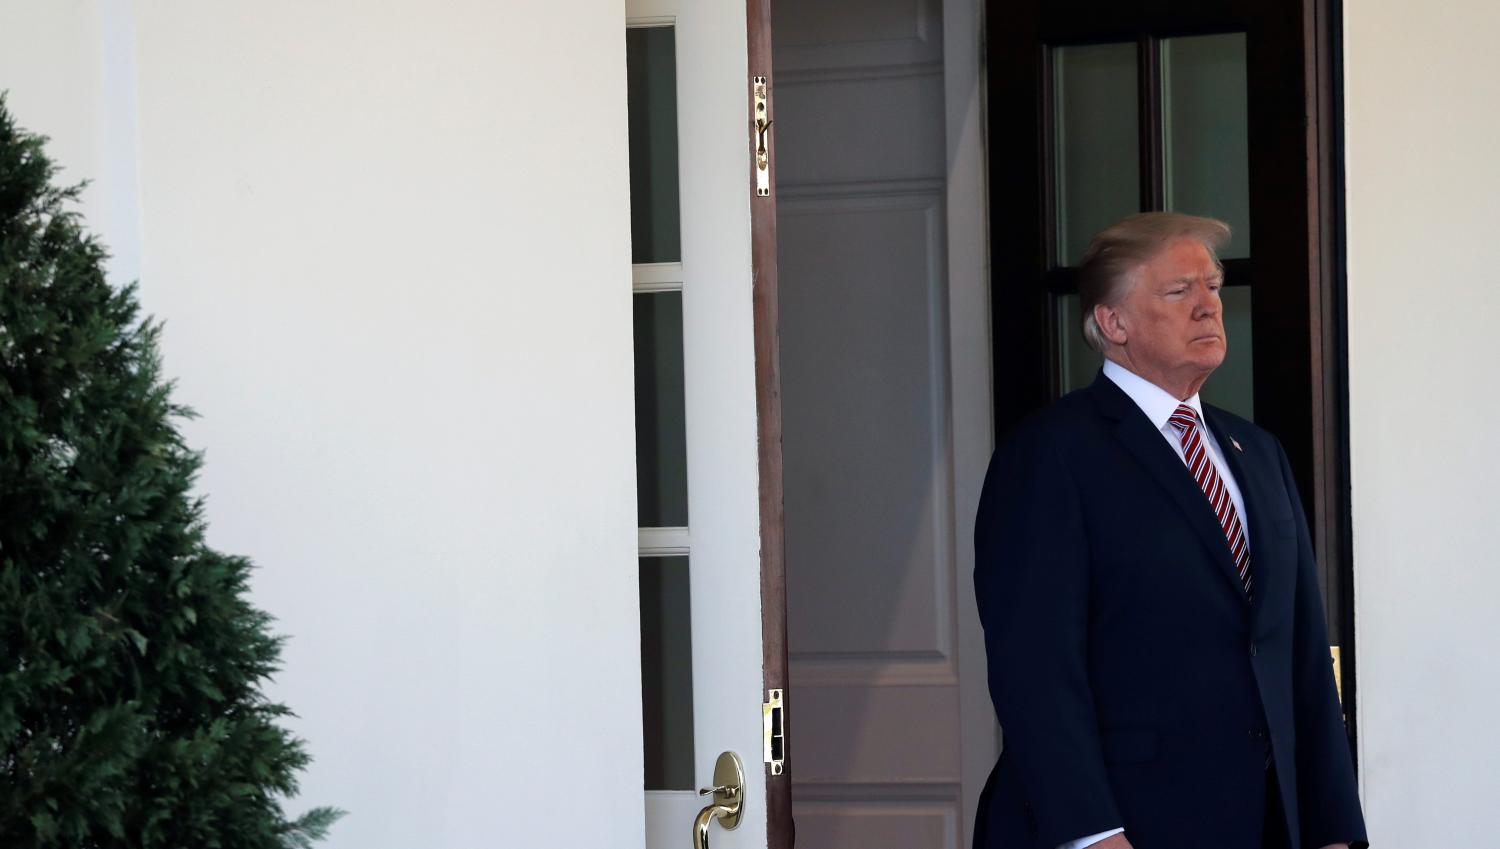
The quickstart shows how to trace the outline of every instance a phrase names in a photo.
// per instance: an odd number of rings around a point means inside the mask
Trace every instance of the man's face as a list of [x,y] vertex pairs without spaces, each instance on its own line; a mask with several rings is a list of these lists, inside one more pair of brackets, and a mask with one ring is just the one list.
[[1227,349],[1219,292],[1223,276],[1206,247],[1195,239],[1183,238],[1175,241],[1142,267],[1139,278],[1117,306],[1119,325],[1125,331],[1128,357],[1142,374],[1154,373],[1177,380],[1202,380],[1222,363]]

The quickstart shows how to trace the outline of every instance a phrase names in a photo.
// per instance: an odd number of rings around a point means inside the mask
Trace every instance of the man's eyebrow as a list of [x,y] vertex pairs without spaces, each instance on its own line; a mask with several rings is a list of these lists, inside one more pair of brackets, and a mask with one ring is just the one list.
[[[1194,274],[1189,274],[1170,280],[1168,286],[1176,286],[1181,285],[1190,286],[1199,278]],[[1217,282],[1222,283],[1224,279],[1224,273],[1221,271],[1216,271],[1207,275],[1204,279],[1208,282]]]

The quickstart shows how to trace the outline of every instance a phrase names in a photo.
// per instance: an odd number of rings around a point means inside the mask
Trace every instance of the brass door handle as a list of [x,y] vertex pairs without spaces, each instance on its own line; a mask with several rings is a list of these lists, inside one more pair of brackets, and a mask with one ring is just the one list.
[[712,802],[700,811],[694,823],[694,849],[709,849],[709,827],[715,819],[727,830],[732,830],[739,825],[743,809],[743,769],[739,758],[734,752],[723,752],[716,762],[713,787],[700,789],[700,795],[712,795]]

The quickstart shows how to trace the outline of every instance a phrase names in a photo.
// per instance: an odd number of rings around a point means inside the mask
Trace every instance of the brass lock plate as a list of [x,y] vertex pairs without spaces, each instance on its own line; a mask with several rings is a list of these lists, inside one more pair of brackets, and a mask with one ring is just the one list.
[[770,157],[768,136],[771,122],[768,110],[769,95],[767,78],[763,76],[756,76],[752,78],[753,124],[755,136],[755,173],[756,195],[760,197],[768,197],[770,193],[769,165]]
[[739,824],[743,814],[744,784],[743,771],[739,757],[735,753],[727,751],[720,754],[716,762],[713,779],[713,787],[700,790],[700,795],[712,795],[712,804],[717,807],[716,817],[720,825],[727,830],[735,829]]

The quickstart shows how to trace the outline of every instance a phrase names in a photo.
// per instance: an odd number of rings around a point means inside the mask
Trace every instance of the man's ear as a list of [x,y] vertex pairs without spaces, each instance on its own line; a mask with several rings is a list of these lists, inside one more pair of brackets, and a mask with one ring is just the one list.
[[1122,321],[1118,307],[1098,303],[1094,307],[1094,319],[1105,338],[1115,345],[1124,345],[1129,337]]

